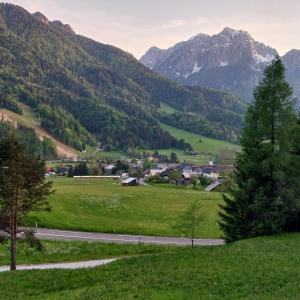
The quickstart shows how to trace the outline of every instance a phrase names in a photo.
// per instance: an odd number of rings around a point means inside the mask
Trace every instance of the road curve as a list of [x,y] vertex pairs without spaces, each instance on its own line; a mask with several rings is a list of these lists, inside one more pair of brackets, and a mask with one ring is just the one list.
[[[25,265],[19,265],[17,266],[17,270],[36,270],[57,269],[73,269],[88,268],[92,268],[100,266],[105,265],[114,261],[118,259],[103,259],[101,260],[80,261],[79,262],[59,263],[47,263],[43,264]],[[0,272],[5,272],[10,270],[10,266],[0,266]]]
[[[35,228],[36,236],[41,239],[55,240],[76,241],[76,240],[87,241],[103,242],[108,243],[131,243],[135,244],[139,243],[150,244],[167,245],[186,246],[191,245],[191,239],[187,238],[165,237],[137,235],[114,234],[102,233],[86,232],[72,231],[51,229],[39,228]],[[194,245],[201,246],[210,246],[223,245],[225,240],[220,239],[194,239]]]

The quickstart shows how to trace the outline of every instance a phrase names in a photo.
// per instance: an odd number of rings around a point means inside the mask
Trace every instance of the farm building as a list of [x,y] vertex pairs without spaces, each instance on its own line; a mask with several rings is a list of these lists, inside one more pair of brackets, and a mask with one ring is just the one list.
[[122,181],[121,180],[121,185],[124,186],[134,186],[138,185],[138,179],[134,177],[130,177],[126,179]]
[[115,168],[116,168],[115,165],[111,164],[112,165],[109,165],[105,167],[104,168],[105,175],[112,175]]

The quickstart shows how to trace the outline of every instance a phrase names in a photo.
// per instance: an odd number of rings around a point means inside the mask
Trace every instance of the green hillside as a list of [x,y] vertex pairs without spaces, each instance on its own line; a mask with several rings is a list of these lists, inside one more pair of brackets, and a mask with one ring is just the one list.
[[[196,129],[208,136],[221,139],[235,140],[242,123],[245,104],[240,98],[226,93],[214,91],[207,93],[205,89],[195,89],[181,86],[160,76],[146,68],[131,55],[117,48],[99,43],[85,37],[77,35],[69,26],[57,21],[52,22],[40,13],[32,14],[18,6],[7,4],[0,4],[0,81],[1,93],[0,106],[22,115],[22,110],[17,106],[20,102],[29,106],[34,114],[40,119],[42,128],[65,144],[79,151],[85,149],[86,145],[94,146],[98,141],[108,150],[136,148],[186,148],[167,132],[160,128],[159,121],[161,117],[159,111],[160,103],[164,103],[183,113],[194,112],[203,122]],[[187,124],[176,124],[180,127]]]
[[179,139],[183,139],[192,145],[193,149],[198,152],[209,152],[213,154],[217,154],[221,151],[226,150],[234,151],[235,152],[240,150],[240,146],[226,141],[223,141],[205,137],[200,135],[195,134],[179,129],[173,127],[165,124],[161,124],[162,128],[163,128]]
[[22,114],[18,114],[12,111],[5,109],[0,109],[0,119],[14,125],[16,127],[24,126],[25,127],[33,130],[36,135],[38,139],[42,140],[49,139],[53,144],[57,153],[61,157],[65,157],[75,159],[77,159],[78,155],[77,151],[73,148],[67,145],[62,142],[57,138],[41,127],[41,123],[39,119],[35,115],[30,108],[30,107],[24,104],[18,103],[18,107],[22,110]]
[[168,155],[172,152],[176,153],[178,157],[181,162],[189,162],[201,164],[207,164],[210,159],[215,160],[221,159],[226,159],[227,162],[232,162],[236,154],[236,152],[240,151],[240,146],[229,142],[209,138],[196,134],[183,130],[161,123],[161,127],[169,132],[170,134],[178,139],[183,139],[193,147],[194,151],[198,153],[198,155],[187,155],[184,151],[176,149],[160,149],[159,153],[163,154]]

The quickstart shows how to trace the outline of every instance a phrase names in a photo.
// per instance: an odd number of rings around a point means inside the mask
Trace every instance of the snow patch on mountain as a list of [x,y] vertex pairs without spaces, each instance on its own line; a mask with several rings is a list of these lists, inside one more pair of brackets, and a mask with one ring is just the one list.
[[228,61],[221,61],[220,64],[221,67],[229,66],[227,65],[229,64]]
[[275,57],[275,56],[268,54],[266,56],[260,55],[262,54],[255,53],[254,55],[254,59],[257,64],[262,63],[267,64],[271,62]]
[[196,62],[193,68],[192,73],[192,74],[200,72],[202,70],[203,66],[201,66],[199,67],[197,62]]

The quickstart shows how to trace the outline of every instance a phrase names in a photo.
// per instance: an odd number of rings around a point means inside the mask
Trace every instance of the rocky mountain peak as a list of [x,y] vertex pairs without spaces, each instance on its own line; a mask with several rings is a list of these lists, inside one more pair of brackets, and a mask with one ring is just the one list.
[[242,33],[244,32],[242,31],[233,29],[229,27],[225,27],[219,34],[219,35],[223,35],[233,37]]
[[54,28],[64,33],[71,34],[75,34],[75,32],[70,25],[66,24],[64,24],[60,21],[56,20],[50,23],[50,25]]
[[156,65],[158,61],[164,57],[164,53],[166,50],[161,49],[155,46],[153,46],[141,57],[140,61],[146,66],[150,69],[151,69]]
[[252,95],[253,86],[258,82],[266,66],[276,57],[277,53],[275,49],[255,41],[248,32],[225,27],[221,32],[214,35],[199,34],[186,41],[180,42],[165,50],[157,48],[150,48],[140,61],[150,68],[164,76],[183,84],[192,85],[200,85],[215,88],[219,88],[233,91],[246,98],[250,99]]
[[45,24],[49,24],[49,21],[47,17],[40,12],[36,12],[32,14],[36,19]]

